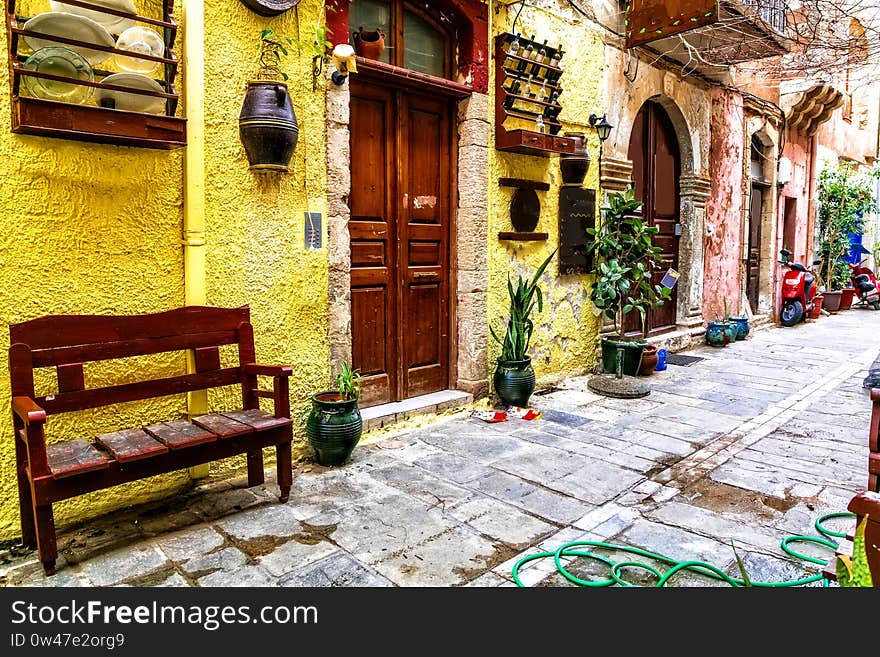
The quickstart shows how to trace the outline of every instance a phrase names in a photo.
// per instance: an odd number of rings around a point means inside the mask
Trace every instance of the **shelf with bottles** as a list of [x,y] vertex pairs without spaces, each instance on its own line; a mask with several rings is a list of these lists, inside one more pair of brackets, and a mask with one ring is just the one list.
[[163,0],[156,4],[158,16],[139,15],[130,0],[51,0],[45,12],[33,11],[46,0],[29,3],[31,17],[16,10],[16,0],[8,0],[7,26],[12,114],[12,132],[77,140],[152,148],[175,148],[186,144],[186,119],[176,116],[179,97],[174,85],[178,64],[173,48],[178,28],[172,14],[173,0]]
[[563,52],[562,48],[549,48],[533,39],[522,39],[521,35],[506,33],[496,37],[496,149],[541,156],[548,156],[553,153],[572,153],[575,145],[573,140],[557,136],[563,126],[558,117],[563,108],[560,99],[563,89],[560,83],[562,70],[559,65]]

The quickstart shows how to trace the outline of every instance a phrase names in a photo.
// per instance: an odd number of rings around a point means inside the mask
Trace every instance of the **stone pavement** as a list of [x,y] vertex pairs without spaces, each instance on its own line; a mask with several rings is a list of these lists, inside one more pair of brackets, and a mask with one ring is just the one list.
[[[59,572],[45,579],[32,554],[8,554],[0,575],[8,586],[512,586],[511,567],[520,557],[574,540],[600,540],[640,547],[678,559],[704,559],[737,576],[731,540],[753,579],[779,580],[803,577],[805,564],[786,558],[778,546],[785,535],[812,532],[813,521],[825,512],[844,510],[852,495],[866,486],[869,399],[861,383],[880,349],[880,313],[855,309],[790,329],[768,328],[723,349],[700,348],[687,353],[703,359],[687,366],[672,365],[651,377],[652,395],[639,400],[614,400],[589,393],[583,376],[535,393],[532,404],[544,412],[540,420],[486,424],[461,412],[432,425],[358,447],[350,464],[329,470],[304,461],[297,464],[289,504],[279,505],[274,484],[248,489],[244,479],[203,485],[163,503],[114,514],[59,535]],[[526,585],[567,586],[548,558],[527,563],[520,574]],[[573,573],[607,577],[596,563],[579,560],[569,566]],[[692,573],[675,578],[676,585],[707,585],[713,582]]]

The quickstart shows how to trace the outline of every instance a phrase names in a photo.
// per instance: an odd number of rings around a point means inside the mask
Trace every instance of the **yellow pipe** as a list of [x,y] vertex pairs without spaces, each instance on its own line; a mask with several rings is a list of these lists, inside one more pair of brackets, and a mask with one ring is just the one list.
[[[205,206],[205,88],[204,81],[205,61],[204,57],[205,33],[203,0],[184,0],[183,7],[185,37],[183,54],[185,78],[184,96],[187,119],[187,143],[184,159],[184,209],[182,242],[184,250],[184,305],[206,305],[206,270],[205,261],[206,229]],[[187,393],[187,412],[190,418],[208,413],[208,398],[206,390]],[[210,466],[204,465],[190,469],[190,475],[195,478],[208,476]],[[193,352],[187,351],[187,371],[192,373],[195,369]]]

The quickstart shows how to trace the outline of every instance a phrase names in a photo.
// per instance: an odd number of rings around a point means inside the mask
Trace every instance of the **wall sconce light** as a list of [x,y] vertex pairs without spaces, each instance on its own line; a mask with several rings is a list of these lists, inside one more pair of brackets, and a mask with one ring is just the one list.
[[605,113],[600,117],[595,114],[589,115],[589,124],[595,129],[600,142],[599,153],[599,161],[598,165],[599,181],[601,187],[603,146],[605,141],[609,138],[610,133],[614,126],[607,121]]
[[332,54],[332,61],[336,70],[331,74],[331,78],[334,84],[340,86],[345,83],[349,73],[357,73],[357,68],[354,48],[349,44],[339,44],[334,47]]

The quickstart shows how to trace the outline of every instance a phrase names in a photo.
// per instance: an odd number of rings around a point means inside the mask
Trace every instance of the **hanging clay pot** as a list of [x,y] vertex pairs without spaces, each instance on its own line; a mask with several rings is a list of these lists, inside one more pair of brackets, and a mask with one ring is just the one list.
[[378,28],[367,32],[362,26],[358,31],[353,33],[353,39],[354,47],[358,55],[373,60],[379,60],[383,53],[385,46],[386,35]]
[[580,185],[584,180],[590,165],[590,159],[586,144],[586,138],[583,132],[565,132],[564,136],[575,140],[575,150],[571,153],[560,153],[560,166],[563,184],[570,185]]
[[299,130],[297,121],[286,84],[276,81],[254,81],[249,82],[239,119],[239,129],[241,141],[245,149],[251,170],[289,171],[288,166],[298,141]]

